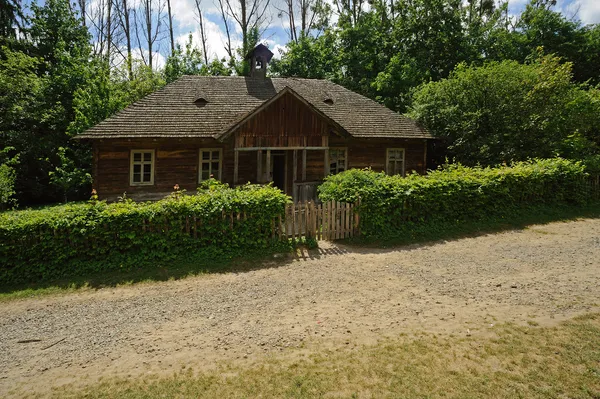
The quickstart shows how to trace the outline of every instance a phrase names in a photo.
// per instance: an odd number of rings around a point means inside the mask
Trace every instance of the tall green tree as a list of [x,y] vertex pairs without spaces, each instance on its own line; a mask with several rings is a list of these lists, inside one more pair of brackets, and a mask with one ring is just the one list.
[[[18,196],[25,203],[49,201],[63,197],[60,188],[50,185],[50,172],[62,163],[58,155],[58,147],[76,147],[67,132],[76,115],[74,104],[76,92],[89,84],[91,48],[90,37],[67,0],[47,0],[43,6],[32,4],[31,24],[28,28],[28,42],[25,46],[27,53],[5,49],[5,59],[0,67],[0,85],[5,86],[2,115],[9,116],[3,118],[0,147],[14,147],[20,161],[16,169],[17,177],[16,191]],[[90,167],[82,163],[82,167]]]
[[598,127],[600,123],[600,104],[595,90],[590,91],[572,81],[571,63],[560,63],[559,57],[542,56],[527,64],[521,64],[515,61],[490,62],[481,67],[472,67],[462,64],[446,79],[426,84],[416,91],[410,115],[420,121],[436,136],[444,139],[448,146],[450,156],[467,165],[477,164],[492,165],[504,162],[524,160],[533,157],[543,158],[557,156],[581,157],[588,154],[577,153],[576,148],[591,148],[598,144]]
[[[0,0],[0,38],[13,38],[17,35],[16,29],[24,29],[21,22],[24,18],[24,15],[20,1],[16,0]],[[4,40],[0,39],[0,43]]]

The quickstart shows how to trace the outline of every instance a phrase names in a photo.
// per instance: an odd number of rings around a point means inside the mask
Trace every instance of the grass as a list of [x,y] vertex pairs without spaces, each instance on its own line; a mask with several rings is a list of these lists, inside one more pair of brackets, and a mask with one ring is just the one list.
[[[0,286],[0,303],[17,299],[48,295],[56,295],[88,290],[147,282],[175,280],[191,276],[212,273],[237,272],[266,267],[274,267],[284,264],[289,258],[275,262],[264,262],[278,252],[283,252],[281,248],[246,253],[241,256],[225,258],[203,258],[195,257],[181,258],[165,262],[157,262],[156,267],[146,267],[128,271],[113,271],[84,276],[75,276],[29,284]],[[516,212],[509,217],[484,219],[445,225],[417,225],[411,228],[409,234],[386,240],[374,240],[354,239],[347,244],[366,247],[396,247],[404,245],[435,242],[441,240],[456,239],[514,229],[523,229],[530,225],[561,221],[575,220],[579,218],[600,217],[600,204],[586,207],[570,207],[562,206],[554,207],[532,208]],[[284,250],[291,251],[294,247],[291,245]]]
[[52,396],[63,398],[170,398],[174,397],[215,398],[314,398],[318,397],[369,398],[594,398],[600,398],[600,314],[591,314],[563,323],[556,327],[538,327],[503,324],[490,327],[490,334],[468,337],[437,336],[433,334],[422,334],[415,337],[399,337],[383,341],[373,346],[317,351],[310,355],[294,360],[284,357],[259,360],[253,365],[239,365],[225,364],[213,371],[195,372],[190,368],[167,377],[148,376],[126,379],[109,379],[97,384],[81,388],[66,386],[52,390]]

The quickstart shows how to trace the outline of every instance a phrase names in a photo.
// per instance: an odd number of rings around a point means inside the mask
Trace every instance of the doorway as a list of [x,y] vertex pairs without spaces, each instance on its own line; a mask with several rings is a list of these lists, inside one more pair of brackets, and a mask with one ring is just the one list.
[[272,161],[271,166],[272,170],[271,171],[273,185],[278,188],[283,192],[286,193],[286,155],[284,151],[272,151],[271,154]]

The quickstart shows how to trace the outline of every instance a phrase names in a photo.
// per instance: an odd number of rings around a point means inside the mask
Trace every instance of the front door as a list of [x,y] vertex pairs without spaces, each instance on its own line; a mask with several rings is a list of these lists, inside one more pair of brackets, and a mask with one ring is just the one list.
[[278,188],[285,193],[286,191],[286,175],[286,157],[284,151],[272,151],[271,154],[272,161],[271,164],[271,174],[273,181],[273,185]]

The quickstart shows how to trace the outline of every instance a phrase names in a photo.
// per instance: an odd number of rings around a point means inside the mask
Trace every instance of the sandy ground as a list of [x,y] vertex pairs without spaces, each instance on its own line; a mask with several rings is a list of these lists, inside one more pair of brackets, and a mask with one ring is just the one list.
[[373,343],[384,337],[428,331],[443,334],[484,335],[491,324],[502,322],[553,324],[581,313],[600,311],[600,218],[535,226],[528,229],[438,243],[392,249],[357,248],[323,242],[320,249],[266,263],[264,268],[248,272],[201,276],[175,281],[99,290],[61,296],[26,299],[0,304],[0,397],[17,396],[47,392],[51,387],[66,384],[86,384],[111,376],[135,376],[149,373],[170,374],[184,366],[200,369],[213,367],[222,361],[253,362],[270,355],[289,356],[324,347],[349,347]]

